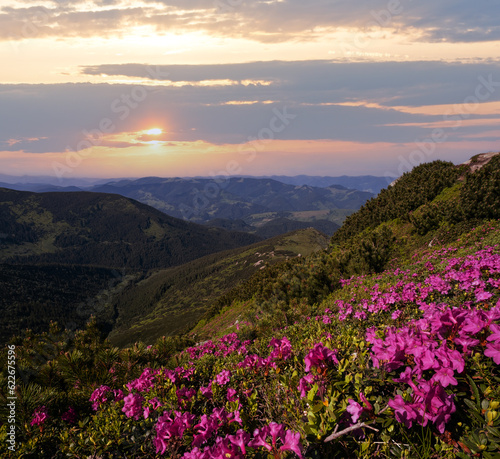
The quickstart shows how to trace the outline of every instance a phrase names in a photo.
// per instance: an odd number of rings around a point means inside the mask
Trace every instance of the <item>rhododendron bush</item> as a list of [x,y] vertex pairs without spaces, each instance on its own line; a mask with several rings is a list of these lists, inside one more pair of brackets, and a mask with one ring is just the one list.
[[162,356],[161,342],[141,351],[147,361],[140,365],[132,365],[122,351],[100,381],[84,387],[74,380],[64,399],[42,397],[27,413],[25,454],[45,448],[54,457],[81,457],[258,458],[383,457],[498,457],[500,445],[500,249],[493,245],[473,252],[450,247],[422,252],[410,265],[374,275],[342,279],[338,290],[291,325],[263,332],[246,324],[238,330],[186,347],[183,351]]

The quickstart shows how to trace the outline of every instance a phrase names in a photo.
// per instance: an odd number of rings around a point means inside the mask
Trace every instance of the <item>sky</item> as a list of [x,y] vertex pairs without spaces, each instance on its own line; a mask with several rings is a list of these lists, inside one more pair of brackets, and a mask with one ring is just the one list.
[[0,174],[16,175],[49,175],[57,179],[83,177],[202,176],[217,175],[375,175],[396,177],[420,163],[440,159],[460,164],[475,154],[500,150],[500,1],[490,0],[245,0],[0,0]]

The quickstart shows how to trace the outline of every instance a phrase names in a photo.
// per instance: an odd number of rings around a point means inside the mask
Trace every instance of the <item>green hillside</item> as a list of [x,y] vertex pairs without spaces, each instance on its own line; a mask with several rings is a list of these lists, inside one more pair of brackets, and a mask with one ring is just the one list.
[[[292,302],[303,302],[311,306],[328,297],[338,286],[338,280],[343,277],[381,272],[389,266],[403,266],[411,261],[418,251],[463,240],[464,236],[487,220],[500,218],[500,153],[481,168],[473,173],[474,157],[471,165],[456,166],[451,163],[437,161],[414,168],[412,172],[404,174],[398,181],[367,202],[359,211],[348,217],[341,228],[333,235],[328,249],[284,266],[255,276],[247,284],[238,287],[224,298],[226,303],[218,307],[230,309],[231,302],[236,305],[250,300],[253,308],[246,304],[245,309],[264,311],[263,316],[283,313],[282,308],[287,309]],[[208,328],[207,336],[214,332]],[[204,334],[198,327],[197,334]]]
[[121,346],[140,340],[150,344],[163,335],[172,335],[186,329],[189,325],[193,326],[207,310],[216,299],[256,272],[264,270],[268,267],[290,258],[309,255],[315,251],[324,249],[328,244],[327,237],[313,229],[297,231],[246,247],[210,255],[174,268],[154,272],[148,277],[127,287],[112,303],[112,309],[117,311],[117,321],[109,337],[113,344]]
[[185,263],[212,253],[251,244],[262,239],[249,234],[210,228],[176,219],[138,202],[116,195],[83,192],[61,193],[34,193],[0,189],[0,278],[2,289],[0,312],[3,318],[0,327],[0,342],[4,343],[13,335],[26,328],[36,332],[46,331],[53,320],[73,330],[82,329],[91,316],[97,317],[101,329],[107,333],[113,328],[117,315],[111,300],[132,280],[142,278],[148,270],[165,268]]
[[141,269],[162,268],[178,265],[208,254],[257,242],[260,238],[245,233],[229,232],[215,228],[208,228],[168,216],[155,209],[133,200],[116,195],[84,192],[58,193],[34,193],[0,189],[0,235],[0,260],[12,263],[52,263],[93,265],[124,269]]

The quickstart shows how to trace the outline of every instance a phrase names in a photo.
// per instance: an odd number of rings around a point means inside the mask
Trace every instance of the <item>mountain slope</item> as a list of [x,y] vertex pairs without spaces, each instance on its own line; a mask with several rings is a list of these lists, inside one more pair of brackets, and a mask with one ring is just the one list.
[[195,324],[216,299],[241,282],[246,280],[254,273],[288,259],[300,256],[306,256],[314,252],[325,248],[328,244],[328,238],[312,228],[297,231],[260,242],[250,246],[213,254],[180,266],[155,272],[141,281],[132,283],[113,300],[112,307],[117,312],[117,321],[109,337],[112,343],[122,346],[134,343],[139,340],[150,343],[162,336],[178,333],[189,325]]
[[264,238],[269,238],[279,234],[283,234],[300,229],[308,228],[314,226],[315,229],[320,231],[330,236],[341,227],[333,222],[326,220],[316,220],[312,223],[303,221],[293,220],[289,218],[277,217],[266,223],[265,223],[258,227],[254,234]]
[[91,315],[98,316],[99,324],[105,332],[109,332],[109,325],[113,320],[113,310],[105,305],[107,299],[126,285],[134,276],[124,274],[112,269],[69,265],[18,265],[0,264],[0,283],[2,291],[0,298],[0,313],[2,317],[0,324],[0,343],[4,344],[13,336],[28,328],[36,333],[47,331],[51,322],[56,321],[63,327],[72,331],[84,328]]
[[0,260],[19,263],[57,263],[105,266],[132,269],[150,269],[177,265],[211,253],[254,243],[261,239],[252,235],[201,226],[168,216],[153,208],[122,196],[88,192],[52,193],[34,193],[0,189]]
[[[326,298],[339,287],[339,280],[350,276],[381,272],[385,269],[410,263],[415,254],[427,249],[460,240],[461,236],[500,218],[500,154],[496,154],[483,161],[483,155],[475,156],[470,164],[456,166],[451,163],[440,161],[422,165],[405,174],[394,184],[369,201],[357,212],[348,217],[342,227],[332,237],[328,250],[319,252],[290,264],[254,276],[246,283],[239,286],[223,298],[207,316],[207,323],[195,329],[197,336],[211,336],[214,332],[209,320],[216,320],[222,328],[230,326],[234,316],[233,309],[237,310],[244,301],[247,315],[271,316],[276,321],[286,311],[287,305],[297,302],[311,306]],[[221,310],[226,311],[227,319],[219,316]]]

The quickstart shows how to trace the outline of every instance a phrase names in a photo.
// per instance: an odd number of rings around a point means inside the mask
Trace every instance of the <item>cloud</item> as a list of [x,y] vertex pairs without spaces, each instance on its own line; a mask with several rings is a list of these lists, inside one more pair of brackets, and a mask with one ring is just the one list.
[[[448,63],[433,61],[401,62],[341,62],[325,60],[304,61],[275,61],[212,65],[184,65],[156,66],[153,73],[149,72],[147,66],[140,64],[117,64],[82,67],[82,73],[90,75],[105,75],[150,78],[159,82],[177,82],[182,81],[195,83],[206,80],[227,80],[238,83],[244,80],[262,80],[272,82],[269,86],[221,88],[201,90],[190,87],[174,92],[183,97],[194,91],[201,97],[199,103],[210,103],[202,96],[219,94],[220,102],[230,100],[275,100],[275,93],[288,100],[291,96],[296,102],[317,104],[375,100],[388,107],[400,105],[414,106],[459,103],[474,92],[479,76],[486,78],[492,74],[495,81],[500,81],[500,63]],[[491,95],[491,100],[500,100],[500,89]],[[166,86],[163,91],[172,91]]]
[[40,37],[66,37],[119,36],[131,33],[135,28],[150,26],[153,32],[158,34],[169,33],[204,32],[209,35],[221,37],[243,38],[265,43],[305,40],[322,40],[327,33],[332,33],[342,28],[364,32],[382,29],[404,35],[418,36],[420,40],[430,42],[482,42],[500,39],[500,25],[496,19],[500,16],[500,4],[495,0],[441,0],[437,2],[433,0],[396,0],[386,1],[360,0],[355,2],[347,0],[292,0],[270,1],[194,0],[132,1],[98,0],[82,2],[59,0],[51,2],[53,6],[46,8],[47,3],[37,0],[25,0],[25,7],[1,7],[0,12],[0,39],[18,39]]
[[[482,84],[481,95],[483,102],[500,101],[500,64],[452,64],[433,62],[348,63],[325,61],[275,62],[224,65],[174,66],[167,67],[171,81],[233,80],[236,84],[216,86],[169,86],[161,79],[155,80],[159,86],[91,84],[19,85],[0,85],[0,150],[41,153],[79,150],[88,146],[88,137],[103,135],[102,142],[120,141],[117,134],[138,132],[155,127],[163,128],[165,133],[160,140],[167,142],[189,142],[202,141],[214,144],[239,144],[261,135],[268,135],[270,123],[279,121],[285,110],[293,116],[284,129],[276,130],[274,138],[286,140],[304,140],[329,139],[334,141],[405,143],[430,136],[436,124],[444,120],[442,112],[413,112],[408,108],[452,104],[451,119],[478,120],[476,125],[461,124],[460,129],[449,130],[450,137],[457,138],[461,135],[478,134],[489,129],[480,124],[483,118],[486,124],[499,117],[499,112],[484,113],[476,107],[477,87]],[[133,76],[145,76],[145,67],[137,64],[84,67],[85,73]],[[273,81],[269,86],[239,84],[243,79],[260,79]],[[125,148],[133,144],[122,139],[120,144],[107,143],[103,145]],[[234,102],[252,101],[251,105]]]

